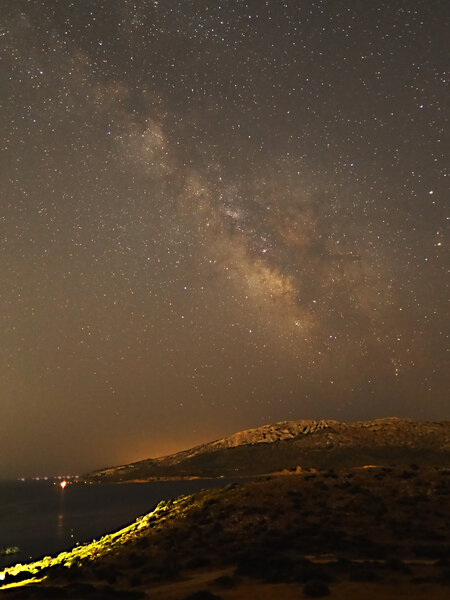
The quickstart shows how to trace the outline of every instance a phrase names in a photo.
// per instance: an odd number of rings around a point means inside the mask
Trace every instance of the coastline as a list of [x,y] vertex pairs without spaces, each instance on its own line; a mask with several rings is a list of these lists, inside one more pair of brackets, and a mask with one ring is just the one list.
[[412,599],[444,600],[448,595],[450,575],[445,557],[449,549],[439,531],[443,531],[446,520],[444,496],[449,494],[449,470],[434,468],[406,470],[402,467],[373,467],[366,469],[354,469],[342,472],[328,471],[307,472],[266,477],[249,482],[203,491],[159,504],[155,509],[125,528],[51,558],[6,569],[8,586],[20,586],[2,590],[14,599],[58,597],[58,590],[68,598],[99,599],[125,593],[131,598],[151,598],[155,600],[183,600],[204,589],[224,600],[240,600],[251,597],[288,600],[301,597],[301,591],[310,579],[320,580],[337,600],[353,597],[363,600],[381,597],[389,599],[398,597],[398,589]]
[[71,548],[76,544],[83,544],[103,536],[106,532],[114,532],[131,523],[139,516],[146,514],[162,500],[173,499],[181,495],[192,494],[204,489],[223,486],[238,480],[234,479],[180,479],[174,480],[131,483],[123,482],[119,484],[105,483],[85,484],[81,482],[73,482],[63,488],[50,481],[28,482],[14,482],[1,487],[0,492],[0,536],[1,548],[18,547],[19,551],[14,554],[0,555],[0,569],[18,562],[29,562],[30,557],[37,559],[45,555],[53,555]]
[[93,481],[86,480],[74,482],[72,483],[95,484],[117,484],[140,483],[176,482],[189,481],[199,481],[203,480],[207,481],[236,480],[251,480],[260,477],[268,477],[275,474],[270,473],[258,475],[235,475],[237,476],[223,475],[214,477],[212,476],[174,476],[142,478],[131,479],[116,481],[109,481],[105,480]]

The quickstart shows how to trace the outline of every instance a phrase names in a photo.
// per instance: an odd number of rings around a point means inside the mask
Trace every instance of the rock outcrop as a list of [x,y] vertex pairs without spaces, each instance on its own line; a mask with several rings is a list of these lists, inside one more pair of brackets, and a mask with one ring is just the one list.
[[450,464],[450,421],[428,422],[392,417],[365,422],[345,423],[332,420],[312,420],[284,421],[238,432],[230,436],[204,444],[170,455],[92,472],[83,478],[88,481],[121,481],[189,477],[212,477],[261,474],[279,470],[294,469],[299,465],[313,467],[359,466],[366,464],[413,463],[446,465]]

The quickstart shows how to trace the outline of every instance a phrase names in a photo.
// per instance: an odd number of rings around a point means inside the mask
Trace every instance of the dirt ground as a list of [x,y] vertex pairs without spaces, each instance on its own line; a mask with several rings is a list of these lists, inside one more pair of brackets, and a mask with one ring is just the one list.
[[[185,581],[151,587],[147,589],[148,595],[152,600],[183,600],[190,595],[201,589],[210,589],[223,600],[297,600],[310,597],[302,594],[302,584],[284,583],[270,584],[262,582],[257,582],[247,579],[238,584],[237,588],[230,590],[218,590],[213,584],[215,579],[224,574],[231,574],[231,570],[221,570],[210,572],[202,572]],[[388,582],[360,583],[347,581],[343,582],[338,582],[329,586],[330,593],[327,597],[334,600],[396,600],[404,598],[406,600],[448,600],[450,596],[449,588],[434,584],[420,583],[413,584],[400,580]]]
[[[145,600],[287,600],[311,597],[327,597],[345,600],[405,599],[446,600],[450,597],[450,518],[449,514],[450,476],[448,469],[420,469],[413,464],[411,468],[375,467],[345,471],[304,472],[273,477],[221,489],[204,491],[194,496],[163,504],[153,512],[121,531],[43,563],[7,569],[7,587],[0,588],[0,596],[14,600],[60,598],[79,600]],[[322,587],[323,595],[308,595],[305,587],[313,581]],[[26,584],[19,579],[33,572],[41,580]]]

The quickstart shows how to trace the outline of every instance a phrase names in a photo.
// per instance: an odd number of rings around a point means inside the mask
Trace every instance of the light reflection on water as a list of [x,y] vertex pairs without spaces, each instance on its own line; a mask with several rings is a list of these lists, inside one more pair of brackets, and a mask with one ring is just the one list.
[[63,536],[64,532],[64,517],[63,513],[59,513],[57,519],[57,537],[60,538]]
[[70,484],[64,489],[49,482],[0,482],[0,549],[10,546],[19,546],[20,552],[13,555],[0,555],[0,568],[19,562],[25,562],[38,559],[46,555],[52,555],[121,528],[131,523],[139,516],[151,511],[161,500],[173,498],[205,489],[222,487],[238,479],[218,479],[210,480],[172,481],[118,485],[110,484],[96,485]]

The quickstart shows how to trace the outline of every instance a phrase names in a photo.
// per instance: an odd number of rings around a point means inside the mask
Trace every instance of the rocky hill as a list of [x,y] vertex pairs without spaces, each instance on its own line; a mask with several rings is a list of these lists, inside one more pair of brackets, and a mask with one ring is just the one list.
[[372,464],[415,464],[442,466],[450,465],[450,421],[428,422],[394,418],[386,418],[367,422],[345,423],[329,420],[315,420],[285,421],[239,432],[234,435],[167,456],[95,471],[84,476],[84,480],[92,482],[115,482],[137,480],[151,480],[160,478],[246,476],[308,467],[318,468],[351,467]]

